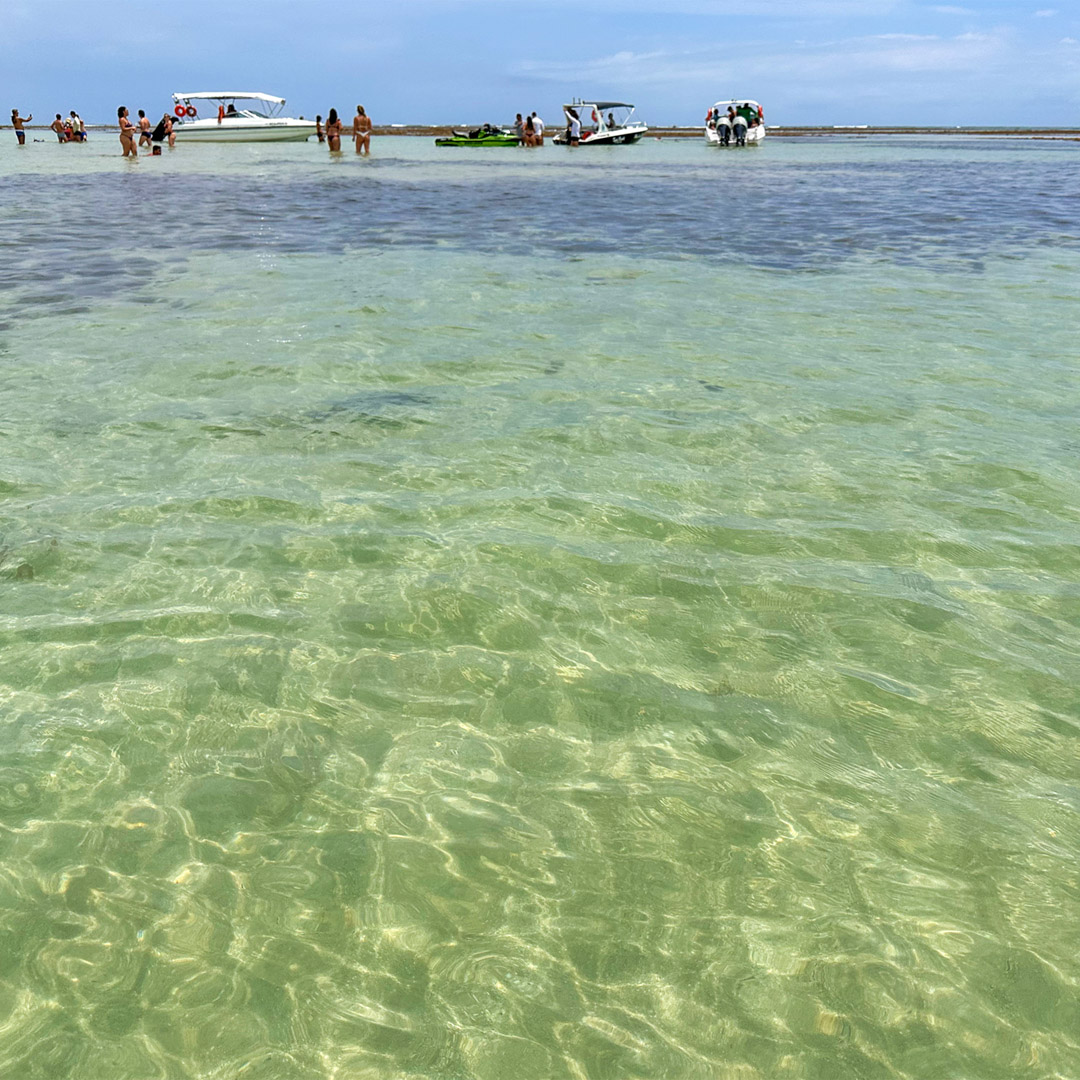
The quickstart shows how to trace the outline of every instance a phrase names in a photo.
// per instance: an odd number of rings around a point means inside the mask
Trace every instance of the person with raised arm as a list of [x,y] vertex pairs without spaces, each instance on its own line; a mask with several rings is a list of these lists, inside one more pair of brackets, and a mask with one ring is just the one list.
[[13,109],[11,114],[12,122],[17,138],[17,142],[19,146],[25,145],[25,133],[23,125],[32,121],[33,115],[31,114],[26,117],[20,116],[18,109]]

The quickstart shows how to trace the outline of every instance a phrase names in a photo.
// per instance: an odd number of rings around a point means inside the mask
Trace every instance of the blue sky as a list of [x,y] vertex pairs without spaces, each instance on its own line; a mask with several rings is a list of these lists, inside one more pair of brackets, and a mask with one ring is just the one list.
[[5,0],[0,33],[0,87],[4,120],[13,106],[46,118],[75,107],[88,122],[114,121],[118,104],[160,115],[173,91],[251,89],[285,96],[291,113],[313,116],[334,106],[348,116],[362,102],[378,123],[503,122],[534,107],[550,120],[558,118],[560,104],[574,94],[630,99],[650,124],[698,123],[713,99],[746,95],[764,103],[768,123],[808,124],[1080,125],[1080,4],[1050,1],[972,0],[953,4],[889,0],[378,0],[366,5],[352,0],[183,0],[170,4],[140,0]]

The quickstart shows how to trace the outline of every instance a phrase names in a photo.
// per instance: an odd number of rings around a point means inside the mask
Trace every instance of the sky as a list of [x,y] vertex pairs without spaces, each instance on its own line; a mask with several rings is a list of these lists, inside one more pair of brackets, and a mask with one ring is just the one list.
[[174,91],[256,90],[286,97],[288,115],[325,115],[332,105],[348,117],[362,103],[378,124],[502,123],[527,110],[558,122],[562,103],[577,95],[635,102],[638,117],[654,125],[700,124],[713,100],[744,96],[762,102],[769,125],[1080,126],[1080,2],[1070,0],[976,0],[938,4],[911,0],[370,0],[220,0],[177,0],[4,0],[0,17],[0,120],[14,108],[46,120],[75,108],[88,123],[115,122],[118,104],[159,117]]

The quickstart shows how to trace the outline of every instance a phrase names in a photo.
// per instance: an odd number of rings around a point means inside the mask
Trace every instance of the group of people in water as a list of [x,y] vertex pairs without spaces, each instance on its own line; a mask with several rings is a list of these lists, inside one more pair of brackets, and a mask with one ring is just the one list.
[[[126,107],[120,106],[117,111],[122,157],[137,157],[140,148],[150,148],[151,154],[160,155],[163,143],[174,148],[176,139],[173,116],[166,111],[155,127],[143,110],[139,108],[137,122],[132,120]],[[75,111],[71,110],[69,118],[65,119],[59,113],[50,127],[57,135],[60,142],[85,142],[87,137],[85,124]],[[320,143],[328,143],[331,152],[340,152],[343,124],[335,109],[331,108],[324,128],[321,115],[316,117],[316,135]],[[362,105],[358,105],[352,124],[352,137],[356,145],[356,154],[370,154],[370,142],[373,124]],[[33,121],[33,114],[22,117],[17,108],[10,113],[19,146],[26,143],[25,125]],[[238,115],[235,106],[230,103],[227,108],[219,106],[218,124]],[[542,145],[542,121],[540,128]]]
[[[336,108],[330,108],[324,128],[321,114],[316,116],[316,128],[315,133],[319,143],[328,143],[330,153],[341,152],[341,141],[343,130],[343,121],[339,118]],[[352,138],[355,144],[356,154],[370,154],[370,141],[373,124],[362,105],[357,105],[357,111],[352,123]]]
[[[55,114],[55,120],[48,126],[57,135],[59,143],[72,142],[85,142],[87,138],[85,124],[79,115],[74,110],[70,110],[69,117],[64,118],[59,114]],[[33,120],[33,113],[23,118],[17,109],[12,109],[11,114],[12,125],[16,134],[18,145],[25,145],[25,125]]]
[[532,147],[544,146],[545,123],[534,111],[523,119],[521,113],[516,114],[516,118],[513,127],[519,146]]
[[153,155],[160,155],[162,144],[167,143],[170,147],[174,147],[176,138],[172,115],[166,112],[156,126],[152,126],[151,122],[142,109],[138,109],[138,123],[131,121],[127,107],[120,106],[117,112],[120,131],[119,135],[123,157],[137,157],[136,136],[138,140],[138,148],[149,147]]
[[719,140],[722,145],[729,145],[733,140],[737,146],[745,146],[748,130],[761,124],[763,120],[760,108],[755,109],[749,102],[739,106],[729,105],[726,114],[718,107],[709,109],[706,119],[707,127],[716,131]]

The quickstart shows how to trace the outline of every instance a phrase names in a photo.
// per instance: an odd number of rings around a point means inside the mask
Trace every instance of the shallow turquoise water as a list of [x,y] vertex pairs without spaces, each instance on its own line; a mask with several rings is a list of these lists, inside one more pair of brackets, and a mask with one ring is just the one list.
[[1080,172],[1072,145],[924,139],[779,140],[744,154],[667,141],[607,152],[436,152],[425,140],[377,140],[371,162],[311,147],[199,147],[125,164],[105,137],[83,147],[5,146],[0,165],[0,943],[0,1077],[180,1078],[1053,1077],[1080,1072],[1079,441],[1076,423]]

